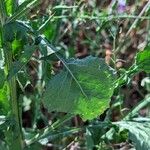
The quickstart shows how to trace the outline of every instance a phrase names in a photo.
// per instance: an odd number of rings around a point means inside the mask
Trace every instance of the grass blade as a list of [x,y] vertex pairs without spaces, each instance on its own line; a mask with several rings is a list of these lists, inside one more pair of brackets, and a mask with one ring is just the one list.
[[21,18],[22,16],[26,14],[34,7],[39,3],[39,0],[32,0],[34,1],[30,0],[28,0],[23,3],[18,7],[18,11],[15,12],[7,21],[7,23],[14,21]]

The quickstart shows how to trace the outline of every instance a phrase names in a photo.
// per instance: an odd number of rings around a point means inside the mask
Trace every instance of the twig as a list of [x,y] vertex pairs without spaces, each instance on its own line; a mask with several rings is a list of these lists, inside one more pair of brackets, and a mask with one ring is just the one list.
[[130,27],[127,33],[126,32],[126,37],[129,36],[129,35],[131,31],[135,26],[139,20],[140,16],[141,18],[142,16],[148,8],[149,6],[150,8],[150,0],[149,0],[140,13],[136,19]]

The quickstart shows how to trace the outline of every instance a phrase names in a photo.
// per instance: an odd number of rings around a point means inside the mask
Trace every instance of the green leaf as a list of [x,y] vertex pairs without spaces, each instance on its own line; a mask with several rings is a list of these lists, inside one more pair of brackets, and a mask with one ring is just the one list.
[[36,46],[33,45],[29,46],[31,45],[27,45],[25,46],[24,47],[24,52],[21,56],[19,60],[19,61],[14,62],[9,72],[8,79],[10,79],[18,73],[29,61],[32,56],[32,55],[36,49]]
[[4,142],[0,140],[0,150],[8,150],[8,147],[5,142]]
[[40,1],[38,0],[27,0],[25,1],[18,7],[16,12],[8,19],[7,23],[9,23],[21,18],[23,16],[26,14],[34,7],[38,4],[39,4]]
[[37,39],[37,40],[39,43],[39,49],[42,55],[43,56],[39,59],[42,60],[57,61],[59,61],[60,57],[63,57],[64,53],[64,50],[62,49],[57,50],[59,49],[57,49],[51,44],[49,42],[45,37],[46,36],[40,35]]
[[97,144],[98,146],[101,141],[102,143],[103,138],[102,140],[102,135],[104,135],[108,129],[109,125],[109,124],[102,122],[103,123],[99,122],[98,121],[98,125],[90,125],[90,126],[86,128],[86,146],[88,150],[94,150],[92,149],[96,148]]
[[114,72],[111,68],[107,66],[103,59],[100,59],[96,57],[95,57],[90,56],[83,59],[72,59],[68,61],[65,65],[66,69],[65,67],[60,73],[55,76],[49,81],[48,85],[44,94],[43,101],[46,107],[51,111],[65,112],[74,114],[78,114],[85,120],[94,118],[101,114],[109,105],[109,100],[113,93],[115,77]]
[[129,139],[131,139],[136,148],[136,150],[150,150],[150,134],[149,136],[150,130],[150,123],[143,123],[142,121],[142,123],[127,121],[119,121],[121,122],[117,122],[113,124],[119,125],[118,126],[126,129],[129,130]]
[[145,51],[141,51],[137,54],[136,59],[136,65],[137,65],[139,70],[144,71],[148,73],[150,73],[150,47],[147,47],[143,50]]
[[9,100],[7,99],[9,99],[7,95],[8,92],[7,85],[6,83],[0,90],[0,114],[3,115],[5,114],[6,115],[10,109],[9,102]]
[[0,115],[6,115],[8,113],[9,107],[9,103],[7,95],[8,90],[7,92],[7,83],[5,81],[5,75],[3,67],[3,63],[4,64],[2,52],[0,50]]
[[24,41],[24,44],[27,40],[27,36],[28,28],[26,27],[21,23],[16,21],[17,22],[13,22],[11,23],[5,24],[4,29],[4,38],[5,42],[13,42],[15,40],[20,40]]
[[93,150],[94,146],[95,146],[94,141],[92,137],[92,135],[91,131],[87,128],[86,129],[86,146],[88,150]]
[[43,148],[43,146],[39,143],[35,143],[27,147],[25,147],[25,150],[42,150]]
[[17,1],[19,0],[5,0],[6,10],[7,10],[7,14],[10,16],[13,14],[16,9],[17,5]]
[[12,14],[12,0],[6,0],[5,4],[6,2],[6,6],[7,12],[9,15]]
[[16,40],[16,38],[12,43],[12,52],[14,56],[20,53],[23,48],[24,44],[24,41],[20,40]]
[[5,78],[4,69],[0,69],[0,90],[2,88],[5,82]]

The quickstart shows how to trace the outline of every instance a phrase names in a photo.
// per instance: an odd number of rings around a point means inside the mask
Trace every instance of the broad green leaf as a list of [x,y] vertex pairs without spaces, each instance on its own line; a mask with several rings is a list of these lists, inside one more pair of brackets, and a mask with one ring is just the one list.
[[103,59],[100,59],[96,57],[95,57],[90,56],[83,59],[72,59],[67,62],[64,69],[58,74],[53,77],[49,82],[45,92],[44,94],[43,101],[46,107],[51,111],[65,112],[74,114],[78,114],[85,120],[94,118],[101,114],[109,105],[109,100],[113,93],[115,77],[114,72],[111,68],[106,65]]
[[4,40],[7,42],[13,42],[15,40],[22,40],[25,44],[27,40],[27,36],[28,28],[26,27],[21,23],[16,21],[17,22],[13,22],[11,23],[5,24],[4,29]]
[[4,69],[1,69],[0,67],[0,90],[3,86],[5,81],[5,78]]
[[113,123],[120,127],[125,129],[129,130],[129,139],[131,139],[136,148],[136,150],[150,150],[150,134],[149,136],[150,130],[150,123],[143,123],[142,121],[142,123],[127,121],[121,121],[119,122]]
[[148,73],[150,73],[150,47],[146,47],[144,50],[139,52],[136,57],[136,65],[137,65],[139,70],[144,71]]
[[8,79],[9,79],[16,75],[29,61],[32,56],[32,55],[36,49],[36,46],[32,45],[33,46],[27,45],[25,46],[24,47],[24,52],[21,56],[19,60],[19,61],[14,62],[9,72]]

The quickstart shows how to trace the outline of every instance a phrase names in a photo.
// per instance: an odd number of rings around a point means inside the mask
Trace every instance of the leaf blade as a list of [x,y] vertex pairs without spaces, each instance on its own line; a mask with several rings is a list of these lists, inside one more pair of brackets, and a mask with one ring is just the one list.
[[39,0],[27,0],[24,2],[19,6],[18,5],[17,11],[7,20],[7,24],[8,23],[18,20],[16,19],[19,19],[24,15],[29,12],[30,9],[36,6],[39,2]]
[[141,50],[138,54],[137,52],[136,59],[136,65],[137,65],[139,70],[144,71],[148,73],[150,73],[150,47],[146,47],[142,52]]
[[148,123],[141,123],[129,121],[121,121],[119,122],[113,123],[119,126],[128,130],[129,130],[129,139],[130,139],[135,143],[133,143],[135,146],[137,150],[149,150],[150,148],[150,144],[149,142],[150,138],[149,134],[150,130],[150,124]]
[[[60,73],[55,76],[50,80],[44,95],[43,101],[46,107],[51,111],[53,111],[66,112],[74,114],[79,114],[84,120],[91,119],[92,119],[96,117],[100,114],[107,108],[109,104],[109,100],[113,92],[114,86],[113,88],[113,83],[115,79],[115,75],[114,75],[112,70],[105,64],[104,60],[100,59],[96,57],[89,56],[81,60],[78,59],[76,60],[73,59],[66,62],[67,68],[63,69]],[[68,70],[68,67],[71,72],[71,75]],[[85,92],[86,96],[82,93]],[[73,76],[74,76],[76,80],[74,80]],[[105,90],[107,89],[108,91]]]
[[19,60],[19,61],[14,62],[13,65],[12,65],[8,75],[8,80],[9,80],[19,72],[29,61],[32,56],[32,55],[36,49],[36,46],[32,45],[31,46],[29,45],[25,45],[24,48],[24,52],[21,56]]

